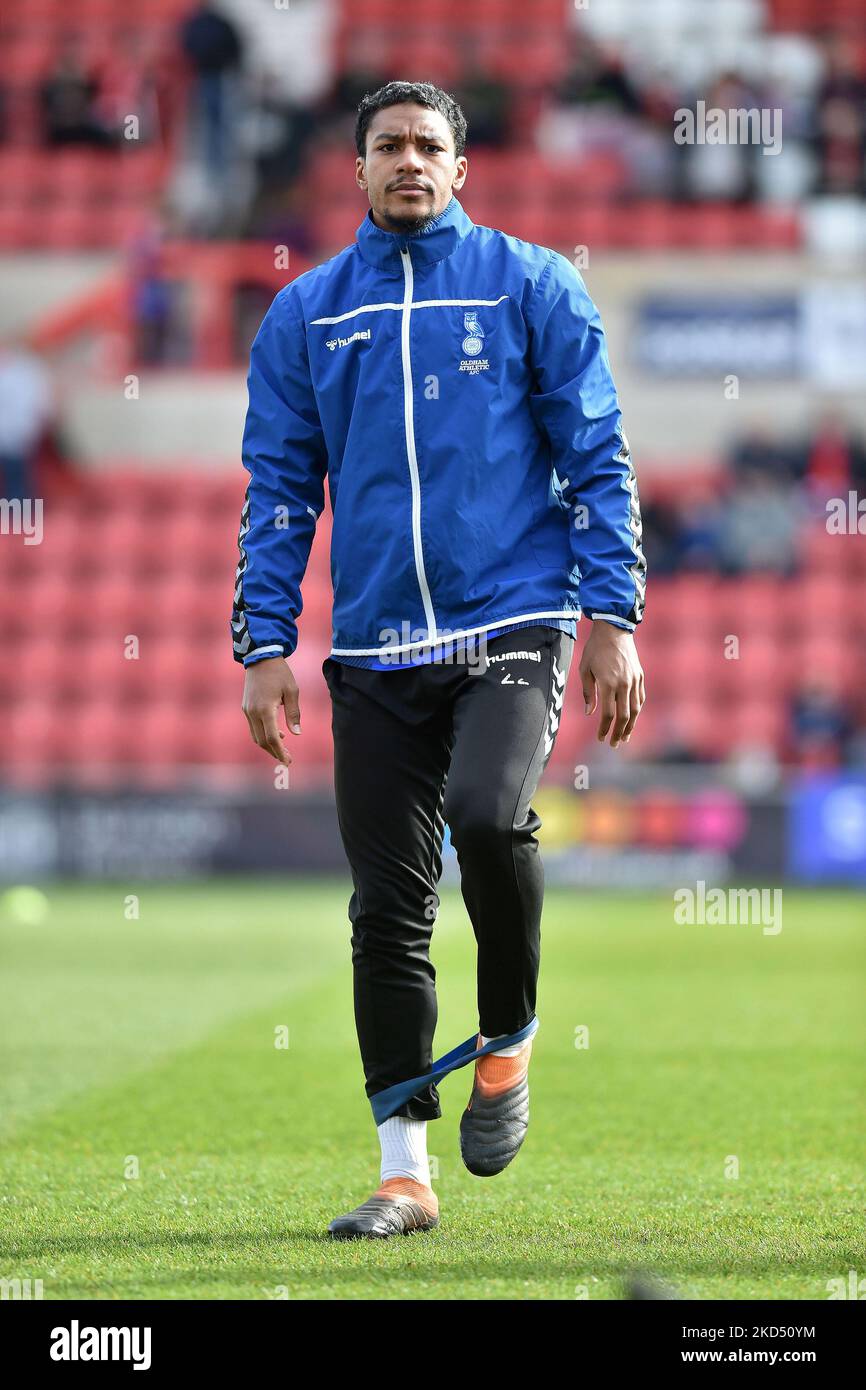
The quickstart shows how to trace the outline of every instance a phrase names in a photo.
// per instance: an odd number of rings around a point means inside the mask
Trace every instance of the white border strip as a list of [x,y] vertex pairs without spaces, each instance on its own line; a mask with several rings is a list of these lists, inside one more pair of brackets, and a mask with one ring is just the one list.
[[405,293],[401,326],[401,353],[404,393],[404,425],[412,498],[411,520],[415,566],[428,630],[437,631],[437,623],[424,565],[421,532],[421,489],[414,430],[414,399],[412,375],[410,341],[414,275],[410,252],[407,250],[401,253],[405,279]]
[[330,325],[342,322],[361,313],[376,312],[386,310],[403,310],[403,303],[382,302],[382,303],[364,305],[340,315],[320,318],[310,321],[310,325]]
[[[404,310],[404,303],[383,302],[375,304],[367,304],[337,316],[319,318],[310,321],[310,325],[331,325],[339,323],[363,313],[387,310]],[[476,299],[459,300],[455,299],[441,300],[431,300],[414,302],[409,306],[412,310],[422,308],[446,306],[482,306],[495,307],[510,296],[505,294],[494,300]]]
[[483,626],[448,633],[437,638],[399,645],[387,645],[376,648],[354,649],[331,649],[330,655],[379,656],[385,653],[395,653],[443,645],[462,637],[469,636],[488,631],[493,628],[504,627],[517,623],[546,618],[569,618],[579,621],[581,616],[581,610],[541,611],[539,612],[498,619]]
[[250,660],[253,656],[257,657],[269,652],[277,652],[282,654],[283,649],[282,645],[272,645],[256,648],[247,654],[244,661]]

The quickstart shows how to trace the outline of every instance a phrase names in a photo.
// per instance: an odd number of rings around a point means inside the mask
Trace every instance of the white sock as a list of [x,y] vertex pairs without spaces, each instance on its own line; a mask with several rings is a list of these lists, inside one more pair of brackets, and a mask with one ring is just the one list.
[[427,1151],[427,1122],[415,1120],[400,1116],[392,1116],[377,1127],[381,1148],[381,1163],[380,1178],[382,1182],[392,1177],[406,1176],[430,1187],[430,1172]]
[[[495,1050],[489,1055],[509,1057],[514,1057],[519,1053],[525,1044],[525,1038],[523,1042],[500,1050]],[[485,1035],[481,1034],[481,1042],[483,1046],[499,1037],[509,1036],[506,1034],[496,1035],[492,1038],[485,1037]]]

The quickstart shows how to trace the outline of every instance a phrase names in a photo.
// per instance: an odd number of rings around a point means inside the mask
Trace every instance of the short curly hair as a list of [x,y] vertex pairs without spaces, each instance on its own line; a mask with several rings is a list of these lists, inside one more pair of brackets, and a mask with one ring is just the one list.
[[375,113],[390,106],[410,102],[438,112],[445,117],[452,132],[456,157],[464,154],[467,134],[467,121],[461,107],[451,95],[430,83],[414,83],[402,81],[392,81],[372,93],[366,93],[359,105],[355,133],[357,152],[362,158],[366,158],[366,141],[368,128]]

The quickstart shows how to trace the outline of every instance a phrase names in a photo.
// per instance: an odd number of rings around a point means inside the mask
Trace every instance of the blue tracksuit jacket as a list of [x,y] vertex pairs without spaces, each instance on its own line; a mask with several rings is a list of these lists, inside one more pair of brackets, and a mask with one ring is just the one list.
[[231,626],[235,659],[245,663],[295,650],[303,580],[327,477],[333,514],[331,569],[334,593],[331,655],[336,659],[399,659],[459,637],[535,622],[568,623],[583,611],[631,630],[642,619],[645,585],[638,492],[597,311],[574,265],[558,253],[473,223],[455,196],[424,232],[404,236],[379,229],[368,212],[352,246],[286,285],[270,306],[252,347],[242,459],[250,475],[239,535],[240,558]]

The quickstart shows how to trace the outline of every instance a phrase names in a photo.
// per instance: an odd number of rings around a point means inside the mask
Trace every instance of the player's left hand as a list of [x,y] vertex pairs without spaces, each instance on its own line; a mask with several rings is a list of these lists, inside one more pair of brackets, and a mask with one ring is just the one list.
[[600,619],[593,622],[591,633],[584,646],[579,667],[587,715],[592,715],[598,707],[600,714],[597,739],[604,743],[610,731],[610,746],[614,748],[629,741],[645,697],[645,682],[633,635],[629,632]]

